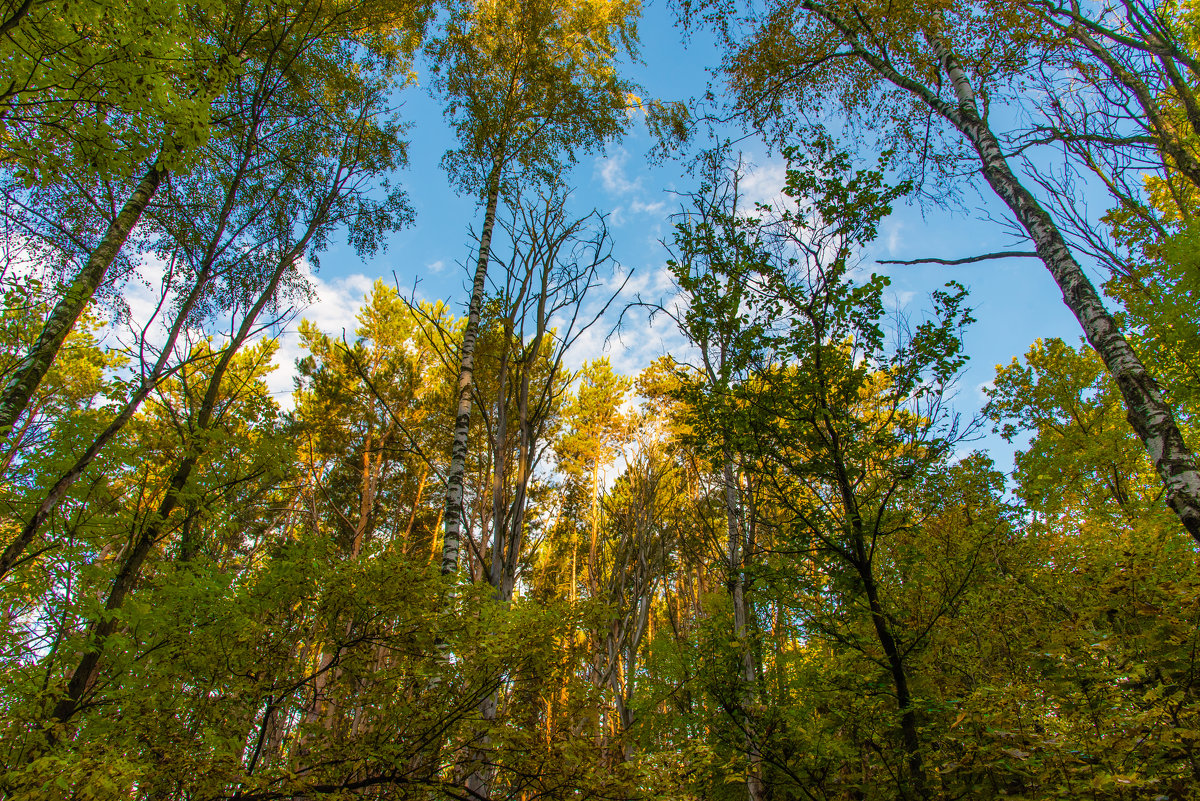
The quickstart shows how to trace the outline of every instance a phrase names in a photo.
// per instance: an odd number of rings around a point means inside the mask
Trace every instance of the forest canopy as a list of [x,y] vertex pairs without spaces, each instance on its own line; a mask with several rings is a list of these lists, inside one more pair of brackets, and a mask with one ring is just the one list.
[[[1200,226],[1200,6],[1192,0],[677,0],[670,37],[646,30],[639,0],[136,0],[0,0],[0,799],[93,801],[501,801],[949,801],[1004,798],[1173,801],[1200,798]],[[970,293],[972,273],[1006,259],[1032,259],[1054,284],[1078,333],[1037,339],[989,375],[981,403],[962,390],[981,301]],[[638,138],[647,167],[668,165],[680,175],[653,255],[657,296],[619,258],[624,229],[612,207],[587,208],[578,171]],[[422,295],[418,267],[393,275],[388,244],[436,235],[409,167],[411,139],[422,126],[445,130],[440,177],[474,212],[453,222],[464,251],[461,294]],[[880,234],[902,207],[1007,232],[1013,247],[953,258],[932,238],[926,258],[878,260]],[[645,50],[708,46],[709,90],[696,96],[650,96],[635,76]],[[375,277],[346,331],[305,315],[320,302],[319,262],[352,251]],[[915,262],[947,267],[915,303],[896,304],[892,277]],[[666,327],[677,345],[631,367],[620,348]],[[747,142],[779,163],[779,186],[764,200]],[[1020,291],[987,300],[1016,321]],[[277,371],[293,378],[290,393],[271,391]]]

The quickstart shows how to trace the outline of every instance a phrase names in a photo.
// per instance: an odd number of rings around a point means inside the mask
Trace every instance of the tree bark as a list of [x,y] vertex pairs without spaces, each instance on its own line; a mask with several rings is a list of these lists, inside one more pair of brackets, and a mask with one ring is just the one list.
[[6,35],[16,28],[20,23],[29,13],[33,5],[33,0],[23,0],[19,6],[13,11],[12,15],[5,19],[0,24],[0,36]]
[[1167,502],[1192,538],[1200,543],[1200,474],[1193,451],[1186,445],[1172,411],[1159,387],[1120,330],[1091,281],[1075,259],[1053,219],[1011,169],[993,132],[980,114],[970,81],[945,43],[934,34],[926,35],[955,93],[956,103],[947,103],[931,88],[900,73],[887,59],[863,46],[854,27],[817,0],[802,0],[802,7],[817,15],[836,28],[856,56],[886,80],[917,98],[958,130],[976,149],[984,178],[1031,238],[1036,250],[1063,293],[1064,301],[1078,320],[1089,344],[1093,347],[1116,382],[1125,403],[1128,420],[1161,478]]
[[485,206],[485,212],[467,321],[460,350],[460,366],[455,424],[448,472],[444,519],[444,535],[441,571],[444,576],[457,574],[460,558],[462,533],[465,473],[472,399],[474,353],[477,340],[492,239],[500,191],[501,164],[497,161],[489,175]]
[[993,132],[977,111],[973,94],[959,89],[967,80],[946,47],[937,45],[938,56],[955,87],[959,102],[958,113],[949,120],[966,136],[978,153],[985,179],[1031,237],[1036,250],[1063,293],[1064,301],[1078,320],[1090,345],[1100,356],[1118,386],[1126,405],[1127,419],[1141,441],[1165,487],[1167,501],[1191,536],[1200,543],[1200,475],[1193,452],[1187,447],[1171,409],[1158,386],[1125,337],[1089,278],[1071,253],[1053,218],[1013,173]]
[[38,338],[29,349],[0,393],[0,438],[7,438],[52,365],[67,336],[103,281],[108,270],[161,183],[166,171],[156,164],[148,170],[81,269],[74,278],[45,321]]

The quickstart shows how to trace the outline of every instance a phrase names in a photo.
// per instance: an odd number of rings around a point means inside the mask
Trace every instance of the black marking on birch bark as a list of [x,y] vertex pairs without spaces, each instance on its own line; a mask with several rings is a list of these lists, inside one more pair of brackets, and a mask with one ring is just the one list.
[[468,317],[461,348],[457,406],[450,464],[448,468],[444,523],[443,553],[441,571],[443,575],[454,575],[459,567],[463,508],[463,489],[471,409],[472,405],[473,359],[479,325],[499,193],[502,164],[496,162],[489,177],[484,224],[481,233],[476,269],[468,311]]

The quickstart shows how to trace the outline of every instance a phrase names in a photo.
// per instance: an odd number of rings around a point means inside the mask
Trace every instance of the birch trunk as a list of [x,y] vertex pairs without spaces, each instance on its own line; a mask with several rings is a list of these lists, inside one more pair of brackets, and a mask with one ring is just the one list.
[[937,53],[956,90],[959,114],[952,121],[974,146],[982,164],[982,172],[994,192],[1002,199],[1028,234],[1042,260],[1061,290],[1065,302],[1078,320],[1090,345],[1100,356],[1120,390],[1126,406],[1127,419],[1141,441],[1163,483],[1167,501],[1191,536],[1200,543],[1200,476],[1193,451],[1188,448],[1177,425],[1171,406],[1103,303],[1102,298],[1069,249],[1054,220],[1013,173],[993,132],[977,111],[975,99],[965,75],[945,46],[937,45]]
[[7,438],[52,365],[67,336],[103,281],[111,265],[147,206],[157,191],[165,172],[156,164],[148,170],[81,269],[71,282],[45,321],[38,338],[29,349],[0,393],[0,438]]
[[464,330],[461,348],[456,415],[448,474],[444,515],[444,535],[441,571],[443,575],[457,574],[460,558],[463,516],[464,482],[472,399],[473,367],[492,239],[500,191],[501,164],[497,161],[489,175],[485,207],[485,216],[481,234],[471,298],[469,303],[467,324]]
[[1088,342],[1102,359],[1121,392],[1129,421],[1163,482],[1167,502],[1194,539],[1200,543],[1200,477],[1194,453],[1187,446],[1175,420],[1173,410],[1104,305],[1100,295],[1070,251],[1051,215],[1044,209],[1013,172],[996,137],[980,113],[971,82],[944,42],[934,34],[925,35],[954,91],[956,103],[947,103],[931,88],[899,72],[888,59],[864,46],[855,28],[818,0],[802,0],[801,6],[836,27],[855,55],[883,78],[919,99],[967,138],[977,152],[984,178],[1026,231],[1063,294],[1064,301],[1079,322]]

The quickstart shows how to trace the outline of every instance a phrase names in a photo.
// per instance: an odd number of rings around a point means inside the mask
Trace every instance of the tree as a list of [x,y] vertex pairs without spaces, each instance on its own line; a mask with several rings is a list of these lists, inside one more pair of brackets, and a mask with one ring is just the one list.
[[[601,473],[619,452],[628,435],[629,422],[620,409],[633,383],[614,371],[608,358],[602,357],[583,365],[578,377],[579,385],[573,398],[564,412],[566,428],[558,438],[555,447],[559,469],[563,472],[570,493],[582,497],[586,491],[589,511],[590,542],[587,561],[588,589],[593,596],[598,592],[597,558],[600,526]],[[569,598],[576,598],[578,533],[572,525],[572,547]],[[574,513],[582,513],[581,509],[573,508]]]
[[[733,639],[739,643],[741,667],[736,705],[740,710],[755,704],[759,673],[747,577],[756,557],[755,528],[745,503],[750,490],[741,439],[744,435],[745,415],[736,397],[737,387],[744,385],[771,346],[766,336],[775,305],[755,287],[765,273],[763,232],[758,219],[747,216],[739,188],[743,164],[726,165],[719,154],[709,154],[706,175],[708,182],[694,197],[675,230],[673,257],[667,262],[687,304],[678,319],[679,327],[699,354],[695,380],[682,384],[690,413],[688,419],[698,453],[711,459],[720,475],[721,499],[725,521],[724,568],[733,611]],[[759,739],[752,720],[744,715],[733,723],[744,731],[748,794],[752,801],[765,799]]]
[[[510,604],[522,566],[532,560],[526,548],[535,475],[549,447],[548,437],[561,423],[564,401],[573,376],[563,363],[569,351],[608,310],[621,288],[592,305],[589,295],[604,284],[613,265],[610,236],[604,218],[595,213],[574,220],[569,217],[565,192],[551,191],[513,202],[514,219],[505,226],[512,248],[510,258],[498,259],[506,275],[496,302],[498,319],[487,333],[495,334],[494,398],[481,397],[478,405],[486,423],[490,454],[490,508],[486,517],[491,542],[487,562],[487,579],[494,591],[495,601]],[[485,766],[470,771],[464,785],[475,795],[489,796],[495,773],[494,759],[488,754],[489,738],[484,734],[469,761]],[[481,716],[485,722],[494,721],[501,687],[481,701]]]
[[939,156],[942,161],[953,158],[956,148],[968,152],[997,196],[1007,206],[1062,290],[1064,299],[1120,388],[1130,423],[1154,461],[1165,490],[1165,498],[1187,531],[1200,542],[1200,477],[1194,455],[1183,440],[1173,410],[1069,248],[1056,222],[1013,170],[987,115],[992,97],[1018,79],[1036,57],[1036,45],[1043,30],[1031,14],[1012,4],[983,2],[959,5],[945,11],[937,4],[917,4],[898,14],[888,4],[856,5],[851,9],[835,2],[786,0],[773,4],[758,18],[754,35],[736,44],[727,65],[742,107],[758,121],[780,120],[786,130],[789,113],[818,109],[826,101],[836,102],[868,126],[892,119],[887,136],[917,156],[924,152],[917,121],[937,119],[950,133],[950,151]]
[[[383,10],[368,3],[335,10],[320,10],[303,2],[291,8],[239,6],[227,16],[219,12],[210,20],[195,8],[197,33],[184,41],[204,54],[215,53],[215,73],[184,74],[184,80],[196,82],[195,93],[204,99],[203,111],[194,119],[195,110],[182,101],[183,120],[168,120],[152,139],[152,152],[137,160],[144,173],[120,208],[109,216],[103,236],[89,249],[80,268],[69,281],[45,321],[40,334],[0,391],[0,437],[7,437],[62,346],[63,341],[108,274],[111,266],[166,177],[174,170],[185,172],[190,163],[176,158],[178,152],[194,153],[208,136],[207,115],[227,110],[233,112],[226,122],[234,135],[257,139],[267,107],[274,95],[287,89],[295,93],[298,79],[318,83],[323,70],[333,83],[350,74],[333,70],[349,56],[350,41],[355,40],[378,58],[373,71],[390,82],[404,57],[412,53],[424,20],[420,5],[404,5]],[[236,63],[251,75],[251,102],[245,100],[245,86],[234,85],[223,109],[218,102],[227,77],[228,64]],[[78,106],[90,111],[94,97],[68,99],[72,115]],[[171,92],[156,91],[152,80],[149,97],[168,100],[164,107],[174,109]],[[362,92],[350,82],[343,87],[350,93]],[[48,127],[57,131],[64,121],[52,120]],[[64,27],[72,38],[79,34],[69,23]],[[165,29],[168,41],[173,35],[169,26]],[[163,29],[154,23],[148,23],[157,32]],[[119,57],[117,66],[128,67]],[[139,90],[129,96],[142,97]]]
[[[1191,733],[1198,712],[1193,651],[1195,645],[1190,596],[1197,581],[1194,546],[1176,536],[1173,516],[1158,503],[1161,490],[1150,462],[1122,420],[1119,393],[1094,352],[1051,340],[1034,344],[1023,358],[998,368],[987,411],[1002,435],[1011,438],[1027,431],[1030,440],[1017,452],[1014,479],[1020,538],[997,561],[1007,585],[1006,594],[1019,596],[1003,606],[1030,609],[1028,618],[1006,613],[995,625],[1013,645],[1004,658],[1027,663],[1028,685],[1015,687],[1004,707],[1042,722],[1040,730],[1021,725],[1007,745],[980,737],[980,761],[1004,762],[1003,747],[1023,751],[1029,777],[1012,776],[1005,781],[1033,793],[1044,787],[1080,787],[1084,781],[1097,788],[1161,788],[1157,793],[1193,785],[1199,764]],[[990,705],[979,697],[980,715]],[[990,670],[981,659],[974,671]],[[1060,711],[1050,715],[1043,702]]]
[[608,2],[600,0],[523,0],[514,4],[468,0],[452,9],[443,35],[427,48],[434,69],[434,86],[448,98],[446,112],[459,137],[459,149],[448,152],[443,162],[460,187],[479,194],[484,211],[466,325],[461,344],[455,431],[447,480],[443,572],[453,575],[458,569],[463,523],[463,483],[472,400],[474,357],[500,194],[532,179],[550,183],[578,152],[598,149],[624,129],[630,84],[619,77],[615,61],[624,53],[632,53],[635,40],[633,21],[639,7],[633,2]]
[[[818,141],[813,155],[790,166],[785,193],[797,206],[775,211],[766,222],[736,215],[736,206],[707,204],[698,224],[681,223],[676,271],[682,284],[707,302],[691,304],[684,319],[701,351],[702,369],[694,393],[688,418],[694,439],[712,451],[721,465],[730,541],[730,580],[736,637],[745,639],[754,616],[744,594],[749,562],[732,558],[755,547],[755,524],[776,530],[776,547],[784,554],[806,554],[825,592],[813,589],[814,609],[805,615],[810,630],[868,656],[891,682],[902,759],[897,781],[901,798],[930,796],[910,658],[924,634],[907,630],[890,610],[880,560],[888,540],[911,525],[902,501],[912,485],[944,464],[959,436],[956,418],[943,406],[943,391],[965,360],[957,333],[971,318],[961,307],[966,292],[956,286],[935,294],[936,316],[888,343],[880,324],[885,280],[873,275],[859,286],[848,277],[857,250],[872,239],[892,202],[910,188],[885,186],[881,170],[850,171],[848,158]],[[761,696],[761,648],[745,642],[737,684],[717,679],[716,690],[745,738],[750,797],[765,794],[764,767],[787,764],[767,753],[764,716],[752,691]],[[747,502],[736,503],[743,484],[732,477],[735,452],[754,473]]]
[[300,327],[301,340],[308,353],[298,364],[300,378],[292,420],[302,435],[300,459],[306,473],[304,493],[314,529],[331,532],[345,554],[357,555],[377,539],[415,559],[420,553],[434,559],[440,515],[431,508],[427,488],[445,472],[437,450],[449,434],[449,422],[437,405],[448,398],[451,369],[440,361],[426,331],[431,321],[452,330],[444,305],[426,305],[414,312],[393,290],[377,280],[359,315],[354,343],[345,343],[303,320]]
[[[351,241],[365,252],[377,246],[381,232],[403,225],[411,217],[400,191],[393,188],[382,201],[367,197],[369,179],[395,167],[402,150],[397,123],[382,115],[381,103],[391,83],[390,69],[375,73],[352,46],[320,28],[277,45],[281,54],[291,53],[290,66],[281,70],[268,61],[232,83],[224,100],[236,126],[210,146],[208,165],[176,180],[152,218],[157,236],[153,249],[180,266],[165,281],[162,306],[174,306],[165,341],[153,363],[141,366],[142,374],[113,418],[46,493],[0,557],[0,577],[9,571],[71,487],[163,378],[179,366],[170,367],[180,334],[209,315],[233,313],[239,306],[257,308],[244,331],[230,330],[229,348],[235,349],[259,330],[256,315],[302,285],[295,271],[300,258],[322,250],[333,227],[347,225]],[[297,90],[293,85],[295,76],[323,66],[330,69],[330,82],[344,93],[335,108],[316,83]],[[360,65],[353,81],[332,70],[334,65]]]

